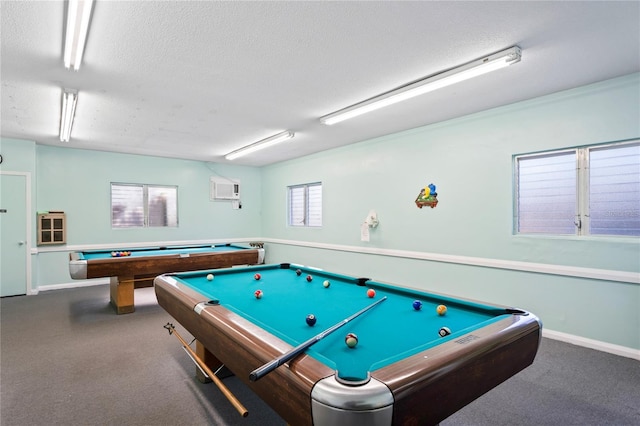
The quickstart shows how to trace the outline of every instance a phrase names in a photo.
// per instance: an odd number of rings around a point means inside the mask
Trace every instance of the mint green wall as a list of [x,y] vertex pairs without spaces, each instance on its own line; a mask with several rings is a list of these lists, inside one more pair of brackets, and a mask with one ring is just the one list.
[[[42,146],[37,146],[38,179],[37,184],[37,210],[63,210],[67,216],[67,245],[85,244],[134,243],[181,240],[197,240],[254,237],[261,233],[260,214],[260,172],[257,168],[224,165],[193,161]],[[156,228],[112,229],[110,220],[110,182],[170,185],[178,185],[179,228]],[[242,209],[233,210],[229,201],[209,201],[209,178],[217,175],[241,180]]]
[[36,167],[35,156],[36,144],[32,141],[19,140],[7,138],[0,138],[0,153],[3,157],[3,161],[0,165],[0,171],[24,172],[28,172],[35,176]]
[[[421,288],[522,307],[540,315],[549,329],[634,348],[640,348],[640,285],[416,260],[300,247],[286,244],[287,240],[318,245],[338,245],[429,253],[640,273],[640,240],[636,238],[529,237],[513,235],[513,194],[512,157],[516,154],[636,138],[640,137],[640,73],[384,137],[263,168],[263,234],[265,238],[284,240],[285,244],[268,244],[266,260],[296,262]],[[322,181],[324,225],[320,230],[286,227],[286,185]],[[414,201],[421,188],[432,182],[437,185],[439,204],[435,209],[415,207]],[[360,242],[360,225],[371,208],[377,210],[380,226],[371,231],[371,242]]]
[[[67,224],[67,245],[59,247],[40,247],[36,264],[37,287],[41,289],[47,286],[69,283],[71,279],[68,270],[68,251],[92,246],[97,248],[112,245],[125,246],[129,243],[143,244],[236,239],[256,237],[261,234],[260,205],[261,186],[259,169],[174,159],[102,152],[38,145],[36,150],[38,176],[37,181],[36,211],[60,210],[66,212]],[[179,205],[179,228],[156,228],[112,229],[110,221],[110,182],[177,185]],[[209,201],[209,184],[211,176],[221,176],[241,180],[242,209],[233,210],[229,201]]]

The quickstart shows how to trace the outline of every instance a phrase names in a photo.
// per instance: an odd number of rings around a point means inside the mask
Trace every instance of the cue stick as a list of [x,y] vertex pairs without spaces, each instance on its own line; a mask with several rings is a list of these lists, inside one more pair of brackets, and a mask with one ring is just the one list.
[[242,417],[247,417],[249,413],[247,409],[242,404],[234,395],[199,357],[175,329],[174,324],[168,323],[163,327],[168,330],[170,334],[174,334],[179,340],[182,343],[183,347],[194,361],[196,362],[198,367],[206,372],[222,393],[236,409]]
[[387,299],[385,295],[384,297],[331,327],[308,340],[264,365],[251,372],[249,377],[251,381],[256,381],[273,370],[292,359],[325,337],[349,322],[377,305]]

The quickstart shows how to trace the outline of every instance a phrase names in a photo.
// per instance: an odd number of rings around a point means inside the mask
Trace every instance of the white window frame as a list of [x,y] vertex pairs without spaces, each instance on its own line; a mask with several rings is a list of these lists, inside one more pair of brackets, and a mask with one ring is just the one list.
[[[318,228],[322,227],[322,212],[323,208],[322,197],[322,182],[315,182],[313,183],[292,185],[287,187],[287,225],[293,227],[314,228]],[[292,196],[294,190],[299,190],[303,189],[303,198],[301,207],[303,210],[303,216],[301,221],[294,223],[294,220],[292,212],[294,207]],[[320,200],[319,205],[315,206],[311,205],[310,201],[309,192],[310,188],[320,189]],[[316,217],[319,216],[319,223],[312,223],[310,220],[311,217]]]
[[[111,182],[110,187],[110,211],[111,225],[112,229],[129,229],[152,228],[177,228],[179,223],[178,218],[178,186],[174,185],[139,184],[133,183]],[[114,186],[119,187],[125,186],[139,188],[142,190],[143,223],[139,226],[135,225],[119,224],[114,215],[114,201],[113,197],[114,193]],[[150,209],[149,188],[156,189],[165,189],[172,192],[175,192],[175,211],[170,212],[172,216],[175,216],[175,221],[170,219],[168,224],[162,225],[153,224],[150,218]]]
[[[576,148],[521,155],[514,156],[514,219],[513,228],[514,234],[521,235],[568,235],[602,237],[617,237],[626,238],[639,236],[635,234],[624,235],[614,234],[591,234],[590,199],[590,155],[592,151],[610,148],[615,148],[627,146],[636,146],[640,145],[640,139],[626,141],[580,147]],[[519,205],[519,159],[548,157],[548,156],[565,154],[572,152],[575,154],[576,170],[576,193],[574,223],[576,230],[575,234],[560,234],[548,232],[532,233],[519,231],[519,223],[520,213],[518,209]]]

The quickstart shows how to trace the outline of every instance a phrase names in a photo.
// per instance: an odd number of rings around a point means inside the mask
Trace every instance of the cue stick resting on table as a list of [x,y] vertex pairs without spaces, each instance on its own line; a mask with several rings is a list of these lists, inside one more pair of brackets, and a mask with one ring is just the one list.
[[313,345],[349,322],[377,305],[387,299],[385,295],[384,297],[375,302],[352,315],[294,348],[251,372],[249,377],[251,381],[257,381],[259,379],[300,354]]
[[197,355],[175,329],[174,324],[168,323],[163,327],[168,330],[170,334],[174,334],[179,340],[182,343],[183,347],[197,364],[197,366],[205,372],[212,380],[220,390],[222,393],[243,417],[248,417],[248,411],[235,396]]

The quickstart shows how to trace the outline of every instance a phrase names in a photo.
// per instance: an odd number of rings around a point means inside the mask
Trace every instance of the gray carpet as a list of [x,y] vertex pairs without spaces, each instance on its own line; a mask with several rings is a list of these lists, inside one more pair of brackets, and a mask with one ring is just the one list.
[[[243,419],[212,384],[203,385],[194,378],[194,367],[175,337],[169,336],[163,325],[171,320],[185,339],[192,337],[155,303],[153,288],[136,290],[136,313],[116,316],[108,304],[109,290],[108,285],[44,292],[36,295],[0,299],[0,426],[58,425],[285,425],[284,421],[233,376],[224,380],[251,413]],[[509,380],[444,421],[441,425],[640,425],[640,362],[543,338],[541,349],[534,365]]]

